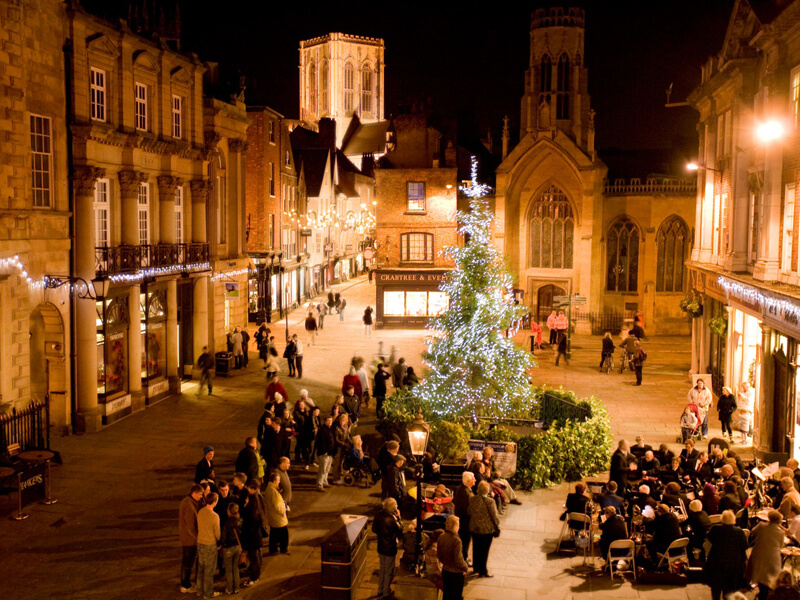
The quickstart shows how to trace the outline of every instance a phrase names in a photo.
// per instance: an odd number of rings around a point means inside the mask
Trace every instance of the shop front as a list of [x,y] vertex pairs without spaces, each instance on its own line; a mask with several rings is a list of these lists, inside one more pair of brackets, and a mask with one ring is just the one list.
[[130,322],[128,306],[128,294],[123,292],[96,302],[97,317],[96,321],[97,331],[96,335],[97,345],[97,384],[98,404],[102,412],[102,423],[106,425],[132,413],[131,393],[129,393],[128,344],[128,337]]
[[438,289],[444,275],[448,270],[444,269],[430,270],[377,270],[375,274],[377,300],[376,301],[376,325],[377,329],[388,328],[424,328],[429,318],[442,313],[448,308],[449,300],[448,295]]
[[167,379],[167,287],[166,283],[143,285],[140,295],[140,311],[141,347],[142,351],[141,366],[142,389],[148,405],[158,401],[169,395],[169,383]]

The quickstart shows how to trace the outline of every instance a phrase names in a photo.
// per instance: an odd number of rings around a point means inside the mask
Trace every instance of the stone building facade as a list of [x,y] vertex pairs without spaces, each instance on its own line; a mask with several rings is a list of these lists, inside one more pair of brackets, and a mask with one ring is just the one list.
[[520,141],[504,159],[496,172],[495,244],[507,254],[524,301],[538,320],[543,321],[555,306],[553,296],[576,295],[585,299],[585,304],[573,307],[572,317],[576,331],[589,332],[619,331],[636,313],[642,313],[649,333],[668,334],[688,333],[688,322],[677,305],[685,293],[687,277],[681,263],[689,253],[694,184],[669,177],[613,183],[607,181],[608,170],[595,151],[594,115],[588,93],[588,72],[584,62],[584,12],[578,8],[536,10],[531,21],[530,59],[522,102]]
[[698,111],[700,136],[694,244],[689,264],[692,294],[702,307],[702,316],[693,320],[692,372],[710,375],[717,394],[724,384],[736,390],[747,380],[755,390],[754,446],[757,452],[800,457],[800,372],[797,367],[800,342],[800,295],[798,257],[800,219],[795,190],[800,181],[800,145],[798,135],[800,106],[800,3],[754,3],[736,0],[722,48],[702,66],[701,83],[688,98]]
[[58,433],[67,430],[72,422],[72,367],[69,360],[70,319],[69,284],[55,289],[44,289],[42,282],[46,276],[67,276],[70,271],[70,214],[72,203],[68,182],[68,134],[64,109],[65,103],[63,45],[67,33],[63,3],[47,0],[34,4],[3,0],[0,4],[2,23],[0,31],[0,156],[0,280],[0,408],[0,412],[22,409],[33,400],[42,401],[49,396],[51,421]]

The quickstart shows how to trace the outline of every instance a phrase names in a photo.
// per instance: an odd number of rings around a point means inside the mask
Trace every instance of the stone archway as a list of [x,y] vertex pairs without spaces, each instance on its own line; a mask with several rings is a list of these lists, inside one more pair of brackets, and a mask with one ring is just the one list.
[[31,398],[43,402],[49,393],[50,400],[50,425],[55,427],[57,432],[63,433],[68,430],[69,401],[67,391],[67,376],[64,327],[61,314],[51,303],[44,303],[37,306],[31,313],[29,320],[30,344],[30,366]]
[[541,323],[545,322],[553,309],[553,296],[566,295],[566,291],[562,287],[551,284],[541,286],[536,293],[537,303],[536,308],[537,320]]

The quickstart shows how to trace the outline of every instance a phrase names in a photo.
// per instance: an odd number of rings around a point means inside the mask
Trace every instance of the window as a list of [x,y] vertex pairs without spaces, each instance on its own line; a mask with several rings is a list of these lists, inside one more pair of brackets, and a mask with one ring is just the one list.
[[800,125],[800,70],[796,70],[791,75],[791,90],[792,106],[795,126]]
[[345,65],[344,80],[344,109],[345,113],[351,113],[354,109],[354,100],[353,96],[354,92],[354,67],[352,63],[348,63]]
[[51,206],[52,182],[52,131],[50,118],[36,115],[30,115],[31,167],[32,201],[33,207],[45,208]]
[[372,115],[372,73],[368,64],[365,64],[362,69],[361,78],[361,113],[364,115]]
[[182,98],[177,95],[172,95],[172,121],[173,137],[177,139],[182,139]]
[[268,245],[269,249],[274,249],[275,222],[275,217],[274,213],[269,215],[268,241]]
[[268,130],[269,142],[272,144],[276,143],[275,142],[275,122],[271,120],[269,121]]
[[540,84],[539,88],[540,93],[549,93],[552,89],[552,61],[550,55],[544,55],[541,60],[540,73]]
[[95,182],[94,191],[94,201],[93,201],[95,229],[95,247],[109,247],[109,214],[110,210],[109,195],[109,181],[106,179],[100,179]]
[[405,234],[401,234],[401,262],[433,262],[433,234],[425,233],[409,233]]
[[271,161],[270,165],[270,169],[269,190],[270,196],[274,197],[276,188],[275,183],[275,165]]
[[221,176],[217,176],[216,187],[217,222],[217,239],[220,244],[226,243],[227,222],[226,185],[226,178]]
[[569,119],[569,101],[570,79],[570,63],[568,55],[564,52],[559,59],[557,77],[557,96],[556,119]]
[[732,118],[731,111],[729,110],[718,116],[717,120],[716,159],[719,160],[731,155],[732,142],[731,135]]
[[446,293],[437,291],[428,292],[422,291],[385,291],[383,299],[383,316],[404,316],[413,317],[436,316],[447,310],[449,303],[449,298]]
[[286,166],[290,166],[290,152],[287,150],[286,149],[285,156],[285,164]]
[[621,292],[636,292],[638,287],[638,267],[639,233],[633,222],[627,218],[623,218],[615,223],[610,229],[607,235],[607,290]]
[[175,200],[174,205],[175,213],[176,235],[176,243],[181,244],[184,242],[184,217],[183,194],[183,186],[178,186],[175,191]]
[[329,110],[329,69],[327,61],[323,61],[321,68],[320,79],[321,99],[320,114],[326,114]]
[[312,62],[309,67],[308,76],[308,104],[310,115],[316,115],[317,111],[317,107],[316,103],[317,99],[316,78],[316,69],[314,63]]
[[574,218],[571,206],[565,194],[555,186],[550,186],[535,201],[530,214],[529,224],[531,253],[530,258],[530,266],[534,268],[572,269],[573,265],[574,225]]
[[90,74],[90,103],[91,119],[101,121],[106,121],[106,71],[91,67]]
[[138,196],[138,215],[139,245],[148,245],[150,242],[150,225],[149,184],[140,182]]
[[686,258],[686,243],[688,236],[687,229],[684,223],[677,217],[671,217],[663,223],[657,234],[657,259],[656,292],[679,292],[683,290],[684,270],[684,262]]
[[134,95],[135,101],[135,126],[137,130],[147,131],[148,127],[147,100],[147,87],[143,84],[137,82],[135,85]]
[[424,212],[426,209],[425,182],[407,182],[407,212]]
[[783,243],[781,265],[781,270],[786,273],[796,272],[797,270],[793,256],[794,235],[795,191],[795,184],[790,184],[785,187],[784,208]]

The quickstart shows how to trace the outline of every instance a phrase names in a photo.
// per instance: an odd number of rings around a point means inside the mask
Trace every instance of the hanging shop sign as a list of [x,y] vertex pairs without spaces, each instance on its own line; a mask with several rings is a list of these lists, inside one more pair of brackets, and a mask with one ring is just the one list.
[[239,298],[239,282],[225,282],[224,286],[225,288],[225,296],[228,298]]

